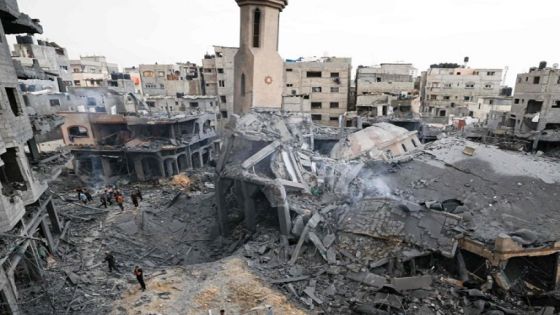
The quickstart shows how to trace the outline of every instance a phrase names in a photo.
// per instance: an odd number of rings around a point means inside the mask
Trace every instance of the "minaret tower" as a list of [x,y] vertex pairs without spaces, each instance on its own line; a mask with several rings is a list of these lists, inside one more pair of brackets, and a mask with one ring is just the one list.
[[288,4],[288,0],[235,0],[240,8],[240,45],[239,50],[235,57],[234,100],[234,112],[238,114],[247,113],[253,108],[276,110],[280,110],[282,106],[283,78],[283,61],[278,52],[279,34],[279,23],[280,13]]

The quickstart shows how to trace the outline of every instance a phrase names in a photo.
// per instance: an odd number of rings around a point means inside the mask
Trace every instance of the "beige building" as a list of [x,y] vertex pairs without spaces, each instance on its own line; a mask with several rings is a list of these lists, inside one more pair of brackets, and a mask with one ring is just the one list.
[[469,111],[469,116],[476,118],[481,122],[484,123],[488,121],[490,113],[494,112],[495,113],[500,112],[504,113],[510,111],[513,103],[513,97],[491,96],[493,97],[480,97],[477,103],[471,104],[470,103],[468,107]]
[[351,80],[351,58],[324,57],[322,58],[308,60],[302,59],[295,61],[286,61],[284,65],[284,96],[296,96],[301,95],[309,100],[312,120],[321,124],[339,126],[339,117],[348,110],[348,106],[349,92]]
[[378,66],[368,67],[358,67],[356,75],[356,90],[357,96],[371,94],[389,93],[399,95],[411,95],[415,93],[415,88],[414,83],[416,75],[416,70],[411,63],[383,63]]
[[107,86],[107,81],[111,79],[111,74],[118,72],[118,66],[119,65],[107,62],[106,57],[102,56],[85,56],[87,57],[82,57],[78,60],[70,60],[70,65],[72,73],[73,85],[77,87],[98,87]]
[[560,69],[555,65],[552,67],[547,67],[546,62],[542,62],[538,67],[531,68],[529,72],[518,74],[513,99],[513,104],[508,123],[509,126],[514,126],[516,135],[531,135],[546,130],[545,135],[540,136],[540,141],[545,141],[556,142],[560,141],[560,134],[558,131],[560,128]]
[[72,74],[70,70],[70,63],[66,49],[53,42],[41,40],[36,40],[32,35],[27,35],[23,36],[16,36],[16,44],[14,44],[14,49],[12,53],[13,59],[19,61],[23,66],[32,67],[35,59],[41,69],[59,77],[63,85],[67,87],[73,85]]
[[202,61],[203,91],[205,95],[216,96],[218,97],[221,117],[226,118],[233,112],[234,96],[234,59],[238,49],[234,47],[214,46],[214,55],[206,55]]
[[166,96],[181,97],[184,95],[198,95],[202,94],[201,83],[198,66],[194,63],[186,62],[188,63],[170,64],[143,64],[139,66],[139,70],[141,79],[143,93],[147,96]]
[[199,112],[209,112],[217,114],[219,110],[218,102],[216,96],[204,96],[196,95],[197,96],[187,95],[180,98],[169,96],[152,96],[146,97],[146,103],[150,111],[159,112],[167,112],[171,114]]
[[234,113],[247,113],[253,108],[277,110],[282,108],[283,75],[283,61],[278,53],[280,12],[288,5],[288,0],[235,0],[240,8],[240,48],[235,56],[234,87]]
[[468,68],[455,65],[441,64],[443,65],[434,65],[427,71],[422,74],[422,111],[424,115],[444,117],[451,115],[462,117],[468,115],[468,108],[470,104],[477,104],[480,97],[486,97],[499,96],[500,94],[502,79],[502,69]]

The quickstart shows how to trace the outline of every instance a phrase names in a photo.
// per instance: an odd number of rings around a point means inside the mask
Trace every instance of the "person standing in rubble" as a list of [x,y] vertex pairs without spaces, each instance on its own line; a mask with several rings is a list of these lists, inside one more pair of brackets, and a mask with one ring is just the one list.
[[107,251],[105,257],[104,262],[105,260],[108,264],[109,272],[111,272],[114,270],[117,272],[119,272],[118,268],[117,268],[115,259],[111,252]]
[[112,188],[108,188],[110,189],[105,189],[105,195],[107,202],[111,207],[113,203],[112,198],[113,200],[113,193]]
[[80,192],[78,194],[79,200],[85,205],[87,205],[88,200],[86,195],[80,190]]
[[103,194],[100,196],[100,200],[101,204],[100,203],[99,207],[102,207],[107,208],[108,207],[107,203],[107,199],[105,194]]
[[144,291],[146,290],[146,286],[144,280],[143,270],[138,266],[135,266],[134,270],[134,274],[136,277],[141,287],[142,291]]
[[117,191],[115,195],[115,199],[117,204],[121,210],[122,211],[124,211],[124,197],[121,193]]
[[131,198],[132,202],[136,209],[137,207],[138,209],[139,203],[139,196],[135,193],[137,192],[133,192],[131,196]]
[[93,197],[92,196],[87,189],[84,189],[83,192],[84,193],[86,197],[88,202],[89,202],[93,201]]
[[136,185],[135,190],[134,192],[140,201],[143,201],[143,198],[142,193],[139,187],[137,186]]

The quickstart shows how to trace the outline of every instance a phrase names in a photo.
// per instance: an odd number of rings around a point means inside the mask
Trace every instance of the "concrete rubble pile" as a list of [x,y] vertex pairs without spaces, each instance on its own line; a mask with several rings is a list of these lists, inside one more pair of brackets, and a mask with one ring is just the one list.
[[[208,187],[212,179],[209,170],[196,170],[183,175],[191,183],[186,186],[174,186],[171,181],[152,184],[141,184],[118,187],[128,197],[137,186],[142,190],[143,198],[139,208],[134,209],[127,199],[124,212],[120,211],[114,202],[108,209],[99,206],[97,195],[101,193],[92,191],[95,200],[87,205],[80,204],[73,188],[81,185],[77,178],[65,174],[51,183],[50,190],[54,191],[53,199],[59,209],[59,215],[71,224],[60,242],[56,252],[48,256],[42,265],[42,280],[39,284],[28,283],[20,289],[21,309],[26,314],[106,314],[114,311],[114,301],[121,299],[136,282],[131,271],[135,265],[141,265],[145,271],[147,282],[176,281],[176,268],[216,260],[232,253],[226,250],[233,241],[215,238],[217,230],[213,211],[209,211],[213,203],[213,189]],[[167,298],[161,289],[152,288],[130,307],[141,308],[143,304]],[[107,251],[112,253],[119,268],[118,272],[108,272],[107,263],[103,260]],[[127,310],[117,309],[117,314],[131,314]]]
[[[303,115],[253,112],[241,117],[235,117],[226,129],[222,154],[216,168],[216,199],[220,229],[226,235],[239,228],[240,223],[254,233],[241,252],[249,259],[249,265],[276,286],[307,307],[328,314],[338,313],[381,314],[405,313],[436,314],[462,313],[469,314],[524,314],[532,312],[549,312],[559,301],[542,293],[554,291],[558,283],[558,249],[555,240],[559,239],[552,227],[540,232],[538,225],[545,218],[558,216],[552,211],[559,194],[546,198],[560,183],[557,163],[501,150],[491,146],[480,146],[458,138],[446,138],[422,147],[415,134],[401,128],[380,123],[353,134],[340,136],[337,142],[332,143],[330,156],[317,153],[312,124]],[[507,185],[522,186],[533,184],[528,202],[521,201],[523,193],[514,196]],[[538,212],[530,219],[529,209]],[[521,170],[515,165],[525,165]]]

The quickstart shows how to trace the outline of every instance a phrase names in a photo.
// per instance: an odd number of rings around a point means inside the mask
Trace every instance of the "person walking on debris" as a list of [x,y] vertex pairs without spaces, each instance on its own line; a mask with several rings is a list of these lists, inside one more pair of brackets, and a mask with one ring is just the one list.
[[143,201],[143,198],[142,193],[139,187],[137,185],[135,188],[134,194],[135,193],[140,201]]
[[80,190],[79,194],[78,192],[79,200],[85,205],[86,205],[88,200],[86,195]]
[[138,208],[139,204],[139,200],[137,199],[139,199],[138,195],[134,192],[133,194],[132,192],[131,198],[133,205],[134,203],[135,208]]
[[114,270],[118,272],[118,269],[116,265],[115,259],[111,252],[106,252],[106,253],[104,261],[106,261],[108,264],[109,272],[111,272]]
[[101,204],[100,203],[99,207],[103,207],[105,208],[109,207],[107,205],[107,200],[105,194],[103,194],[100,196],[100,200]]
[[87,189],[84,189],[84,193],[86,197],[88,202],[89,202],[93,201],[93,197],[92,196]]
[[135,266],[134,273],[141,287],[142,291],[145,291],[146,287],[144,280],[143,271],[139,266]]
[[107,202],[111,207],[113,203],[112,198],[113,200],[113,194],[112,189],[105,189],[105,195]]
[[124,204],[123,206],[124,201],[124,197],[121,193],[117,191],[117,193],[115,195],[115,199],[117,204],[121,210],[122,211],[124,211]]

